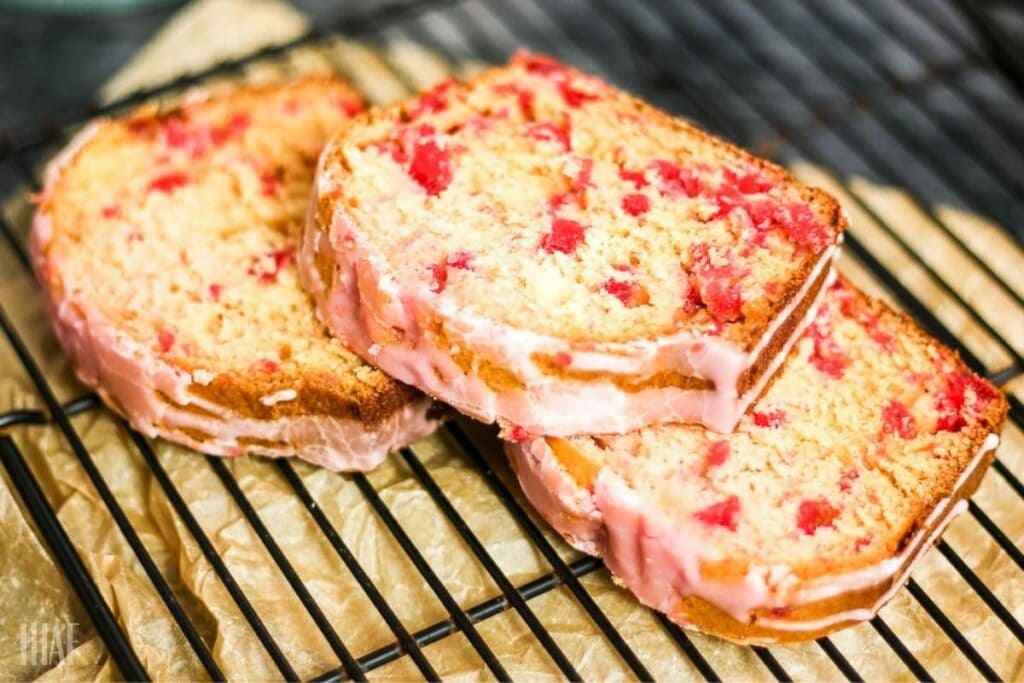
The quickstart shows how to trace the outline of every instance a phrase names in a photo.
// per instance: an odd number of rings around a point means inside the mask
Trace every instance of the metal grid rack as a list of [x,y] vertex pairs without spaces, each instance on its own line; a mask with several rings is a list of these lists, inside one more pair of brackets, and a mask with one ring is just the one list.
[[[347,17],[338,28],[346,35],[381,42],[404,38],[428,46],[454,65],[472,59],[498,63],[520,44],[555,54],[617,82],[744,145],[785,162],[803,158],[836,171],[832,177],[858,210],[870,217],[995,346],[1003,363],[992,367],[855,233],[845,242],[854,259],[929,332],[958,350],[972,368],[1003,386],[1024,375],[1020,351],[941,274],[854,186],[838,178],[854,173],[907,188],[921,200],[915,208],[1015,305],[1024,306],[1024,298],[929,206],[937,198],[954,201],[1008,225],[1013,242],[1023,245],[1024,133],[1021,117],[1021,74],[992,41],[993,28],[970,0],[966,12],[939,0],[910,0],[900,6],[878,0],[853,5],[797,0],[781,3],[617,2],[613,0],[502,3],[497,0],[432,1],[393,6],[369,14]],[[579,680],[579,672],[530,607],[531,599],[564,585],[637,678],[651,679],[646,665],[578,579],[604,567],[596,558],[566,563],[462,427],[455,422],[446,428],[551,568],[544,577],[514,586],[417,455],[407,448],[399,456],[501,591],[499,596],[472,606],[458,604],[365,475],[348,475],[450,615],[447,619],[410,634],[288,461],[274,464],[395,636],[393,644],[367,653],[352,653],[310,593],[228,468],[217,458],[206,459],[341,663],[317,680],[366,679],[366,673],[407,655],[426,679],[438,676],[422,649],[460,630],[495,677],[507,680],[507,672],[475,625],[501,612],[515,609],[565,678]],[[0,326],[47,409],[0,413],[0,430],[47,423],[59,429],[153,586],[212,679],[224,679],[221,669],[107,484],[70,418],[102,407],[91,393],[61,405],[32,351],[0,302]],[[0,431],[0,459],[53,555],[93,619],[97,631],[125,678],[144,680],[147,673],[85,567],[27,461],[9,435]],[[254,61],[285,56],[326,38],[316,31],[305,37],[130,96],[104,106],[55,116],[43,125],[9,134],[0,144],[0,171],[32,192],[40,187],[34,167],[66,139],[67,131],[95,113],[115,111],[214,77],[235,74]],[[297,678],[288,656],[274,639],[144,437],[132,431],[131,439],[162,491],[284,678]],[[997,680],[1000,675],[923,588],[911,578],[907,587],[913,598],[984,679]],[[1023,624],[949,544],[939,540],[938,551],[1022,646]],[[930,680],[929,672],[883,618],[876,615],[870,624],[915,679]],[[971,500],[969,513],[1023,573],[1024,554],[982,507]],[[657,614],[668,635],[706,680],[721,678],[691,637]],[[851,681],[863,679],[837,645],[827,637],[816,641],[841,676]],[[22,230],[0,213],[0,231],[27,270]],[[775,679],[791,679],[769,648],[754,647],[755,655]],[[1024,482],[998,458],[993,473],[1024,500]],[[1024,430],[1024,404],[1011,393],[1011,425]],[[407,73],[382,54],[394,77],[413,89]],[[881,41],[886,50],[862,50]]]

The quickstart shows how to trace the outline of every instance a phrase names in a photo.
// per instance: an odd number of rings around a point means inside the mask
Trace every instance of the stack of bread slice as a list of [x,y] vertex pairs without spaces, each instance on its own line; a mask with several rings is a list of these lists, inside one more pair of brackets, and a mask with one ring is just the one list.
[[997,444],[1006,398],[906,318],[858,292],[831,269],[847,220],[832,196],[794,180],[788,173],[610,86],[549,58],[523,54],[464,83],[448,80],[408,101],[364,112],[358,95],[333,77],[191,96],[168,112],[147,107],[123,119],[94,123],[51,165],[32,232],[32,252],[57,331],[81,378],[139,429],[215,454],[295,455],[334,469],[365,469],[434,428],[444,414],[435,399],[483,422],[497,422],[525,493],[543,516],[579,550],[601,556],[622,585],[678,623],[743,643],[806,640],[874,615],[978,485]]
[[603,557],[615,577],[643,601],[679,623],[742,643],[808,640],[873,615],[909,575],[915,561],[965,505],[993,456],[1006,406],[1004,396],[901,315],[859,293],[830,269],[846,220],[833,197],[597,79],[547,58],[524,54],[463,84],[447,81],[413,99],[365,113],[330,143],[322,156],[298,264],[322,322],[368,362],[479,420],[498,423],[526,495],[541,514],[577,548]]

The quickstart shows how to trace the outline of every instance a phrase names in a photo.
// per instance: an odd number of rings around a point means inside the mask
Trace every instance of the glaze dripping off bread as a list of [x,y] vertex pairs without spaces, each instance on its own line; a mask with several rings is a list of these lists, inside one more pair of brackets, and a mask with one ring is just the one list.
[[971,373],[955,355],[919,330],[909,319],[868,298],[840,279],[828,289],[822,308],[792,350],[769,389],[730,435],[717,434],[696,426],[660,425],[626,434],[534,439],[506,446],[528,498],[552,526],[582,551],[602,556],[616,578],[643,602],[681,624],[740,643],[794,642],[812,639],[873,616],[906,580],[916,559],[923,555],[977,487],[993,455],[1007,407],[1005,397],[989,383]]
[[800,331],[799,326],[818,301],[846,220],[833,197],[793,180],[784,169],[750,155],[597,79],[544,57],[524,54],[463,84],[449,80],[411,100],[365,113],[330,143],[322,156],[299,270],[325,324],[369,362],[480,420],[500,422],[506,436],[565,435],[601,431],[622,432],[656,422],[685,421],[728,432],[762,389]]
[[295,273],[295,257],[316,160],[326,138],[363,108],[360,96],[337,78],[313,77],[294,82],[188,95],[178,107],[165,111],[147,105],[123,119],[94,121],[50,166],[30,237],[34,265],[45,292],[58,336],[72,357],[78,376],[139,430],[215,454],[296,455],[332,469],[366,469],[377,464],[392,447],[404,445],[430,431],[436,423],[431,400],[369,366],[322,330]]

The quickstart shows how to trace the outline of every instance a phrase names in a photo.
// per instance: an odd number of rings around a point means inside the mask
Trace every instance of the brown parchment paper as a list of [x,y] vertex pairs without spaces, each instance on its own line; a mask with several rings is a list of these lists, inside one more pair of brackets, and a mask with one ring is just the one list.
[[[117,419],[104,409],[74,417],[73,423],[134,528],[226,675],[233,680],[269,680],[281,676]],[[20,426],[9,430],[148,671],[157,680],[203,679],[206,675],[57,428]],[[113,680],[121,676],[32,527],[7,479],[0,480],[0,679]],[[828,172],[800,165],[797,174],[836,193],[849,211],[856,236],[994,370],[1008,364],[1007,354],[908,255],[911,247],[1019,350],[1024,350],[1024,316],[901,191],[854,180],[847,195]],[[185,449],[156,440],[155,453],[197,521],[299,675],[307,679],[337,668],[340,662],[205,459]],[[274,465],[251,457],[223,461],[346,646],[358,657],[396,639]],[[190,5],[103,93],[109,97],[207,62],[296,36],[307,24],[281,3],[207,0]],[[295,463],[298,475],[410,632],[449,618],[447,613],[350,477]],[[374,102],[386,102],[445,77],[452,69],[444,60],[399,36],[375,49],[335,39],[246,66],[243,77],[250,80],[272,80],[311,70],[340,70]],[[504,572],[517,586],[551,572],[549,567],[453,439],[443,431],[415,445],[414,451]],[[466,609],[501,594],[495,584],[401,459],[394,456],[367,478],[458,603]],[[1024,649],[938,552],[931,551],[913,576],[1003,678],[1024,678]],[[582,576],[582,583],[657,679],[698,680],[698,673],[650,612],[599,571]],[[44,319],[35,285],[0,240],[0,301],[62,401],[83,394]],[[632,675],[570,592],[561,586],[528,603],[581,674],[589,680],[625,680]],[[977,680],[977,672],[905,590],[880,614],[934,676],[950,680]],[[944,537],[1018,620],[1024,620],[1024,576],[972,517],[956,520]],[[509,609],[477,624],[478,630],[512,676],[524,680],[559,679],[559,672],[520,616]],[[992,257],[991,266],[1006,281],[1024,288],[1024,253],[982,217],[939,206],[940,215],[968,247]],[[832,635],[832,640],[866,679],[911,680],[911,675],[869,624]],[[465,637],[456,632],[423,650],[440,675],[451,680],[491,679],[491,675]],[[725,679],[770,680],[771,675],[750,649],[692,633],[692,641]],[[974,500],[1014,540],[1024,539],[1024,503],[997,474],[989,474]],[[786,670],[799,680],[838,680],[841,675],[817,644],[771,648]],[[0,410],[40,406],[40,400],[9,346],[0,342]],[[72,631],[73,648],[43,663],[26,663],[24,625],[62,625]],[[518,496],[490,429],[461,423]],[[1024,472],[1024,434],[1008,424],[999,456],[1013,472]],[[407,656],[370,672],[373,679],[406,680],[422,678]],[[841,269],[874,294],[889,296],[863,265],[844,255]],[[7,213],[23,230],[31,211],[21,195],[7,203]],[[904,238],[903,246],[860,207],[865,202]],[[246,29],[218,35],[210,51],[201,49],[212,27],[229,25]],[[580,557],[540,523],[551,541],[568,562]],[[1006,388],[1024,395],[1024,382]]]

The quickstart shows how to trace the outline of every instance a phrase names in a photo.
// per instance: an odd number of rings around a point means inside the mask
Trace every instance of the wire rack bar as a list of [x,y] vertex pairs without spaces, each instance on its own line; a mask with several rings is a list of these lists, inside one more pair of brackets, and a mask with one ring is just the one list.
[[967,640],[959,630],[914,579],[910,578],[906,585],[909,591],[932,619],[987,681],[998,681],[1002,680],[987,662]]
[[1024,571],[1024,554],[1014,543],[989,517],[973,500],[968,500],[968,507],[969,511],[976,520],[993,538],[1022,571]]
[[428,680],[436,680],[440,677],[425,657],[418,643],[412,637],[350,550],[310,493],[301,479],[287,460],[279,459],[276,464],[284,477],[314,520],[347,568],[396,637],[404,653],[408,654],[422,674]]
[[505,597],[521,616],[534,635],[566,676],[579,675],[563,652],[523,598],[450,501],[411,449],[405,448],[399,452],[418,480],[447,518],[497,585]]
[[[444,585],[377,492],[362,473],[351,473],[351,478],[402,549],[438,598],[494,675],[500,680],[508,680],[509,676],[489,646],[485,642],[458,603]],[[566,658],[566,662],[570,667],[570,673],[574,671]]]
[[941,538],[936,545],[940,552],[995,614],[1013,634],[1019,642],[1024,643],[1024,628],[1013,616],[1010,612],[952,548]]
[[930,682],[935,680],[920,662],[880,616],[876,616],[869,621],[876,631],[919,681]]
[[296,595],[341,662],[349,678],[355,681],[365,681],[366,678],[356,661],[314,599],[239,485],[228,469],[224,462],[214,456],[206,456],[207,461],[268,551]]
[[124,678],[131,680],[150,680],[142,664],[74,547],[67,533],[12,439],[6,435],[0,435],[0,458],[29,513],[82,604],[86,609],[107,649]]
[[828,637],[820,637],[816,641],[821,648],[843,674],[847,680],[856,683],[862,683],[864,679],[850,663],[848,660]]
[[755,654],[778,681],[782,683],[790,683],[794,680],[781,665],[768,648],[763,646],[752,646],[751,648]]
[[[33,409],[14,409],[0,414],[0,429],[23,425],[42,425],[49,424],[51,420],[44,411]],[[62,404],[62,409],[70,418],[77,415],[100,406],[98,397],[94,394],[90,393]]]
[[277,643],[235,579],[223,560],[194,516],[175,485],[159,461],[145,437],[132,429],[124,420],[119,418],[120,424],[127,432],[175,511],[194,539],[203,555],[214,571],[260,642],[282,675],[287,680],[297,680],[297,675]]

